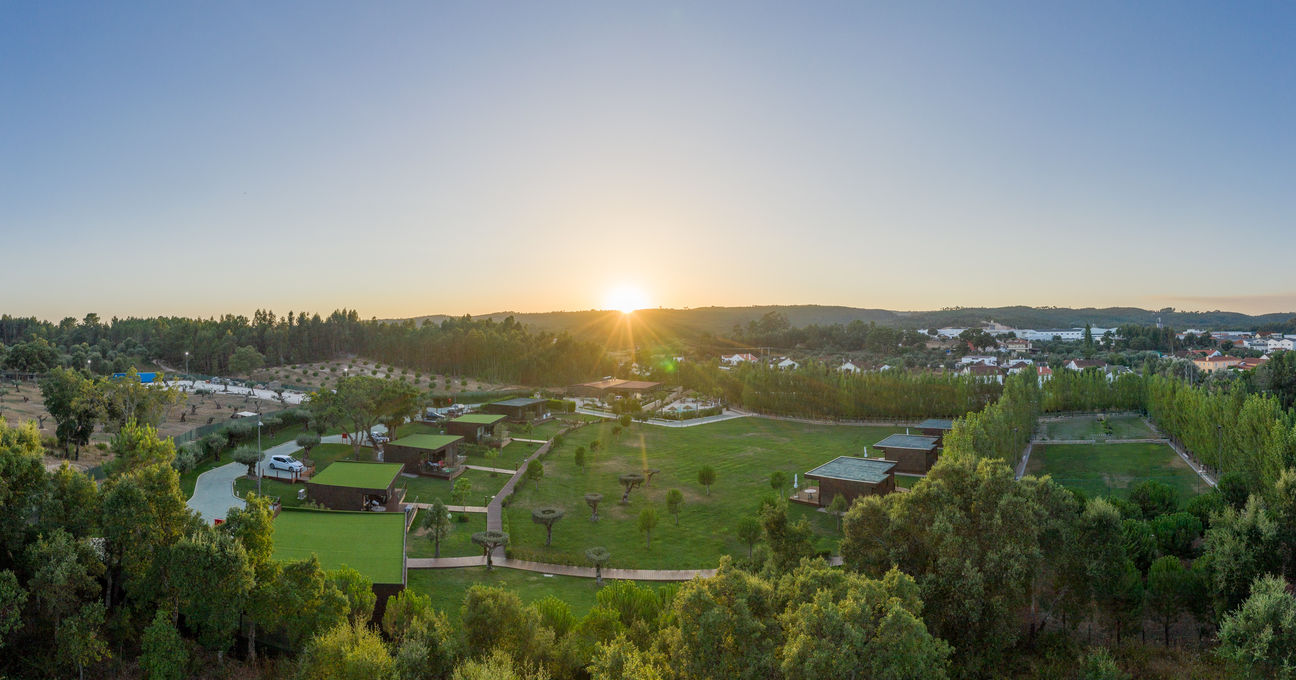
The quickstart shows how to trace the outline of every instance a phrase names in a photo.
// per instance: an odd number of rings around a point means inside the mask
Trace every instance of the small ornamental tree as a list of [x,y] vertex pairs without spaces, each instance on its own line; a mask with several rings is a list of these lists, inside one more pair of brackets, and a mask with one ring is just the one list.
[[472,542],[482,548],[487,561],[488,572],[493,569],[492,553],[498,548],[506,546],[509,542],[509,537],[507,533],[496,531],[475,532],[471,538]]
[[459,505],[464,505],[468,496],[472,489],[472,481],[466,477],[461,477],[455,480],[452,489],[451,498],[452,504]]
[[589,445],[589,449],[591,453],[597,451],[601,446],[601,441],[596,439],[591,441]]
[[653,507],[643,508],[639,516],[637,524],[639,531],[645,535],[646,541],[646,547],[651,550],[651,533],[658,523],[657,513]]
[[546,547],[551,546],[552,528],[555,523],[564,517],[565,513],[563,509],[552,506],[539,507],[532,511],[532,521],[538,524],[544,525],[546,529]]
[[698,472],[698,482],[706,488],[706,495],[709,496],[711,486],[716,482],[716,472],[714,468],[708,465],[703,465]]
[[632,490],[638,486],[643,484],[645,480],[644,474],[636,473],[630,473],[619,476],[619,482],[624,486],[624,492],[620,503],[624,505],[629,503],[629,497]]
[[618,417],[618,421],[619,425],[623,428],[629,428],[632,422],[632,418],[630,414],[623,414]]
[[447,537],[452,530],[452,525],[450,521],[450,514],[441,498],[435,498],[429,509],[425,511],[422,520],[422,526],[427,530],[429,538],[434,541],[434,557],[439,558],[440,541]]
[[303,458],[309,460],[311,450],[321,442],[321,436],[313,432],[307,432],[298,436],[294,442],[303,449]]
[[650,486],[653,477],[661,471],[657,469],[646,468],[642,471],[645,477],[645,486]]
[[539,488],[540,482],[544,475],[544,471],[543,464],[538,460],[532,460],[527,466],[525,473],[525,477],[529,480],[534,481],[537,489]]
[[247,466],[247,477],[255,477],[257,474],[257,467],[262,458],[262,452],[254,448],[244,446],[235,450],[231,456],[233,461]]
[[667,492],[665,500],[668,511],[675,517],[675,525],[678,526],[679,522],[679,514],[683,501],[683,495],[681,491],[677,489],[671,489]]
[[594,566],[596,570],[596,585],[602,586],[602,569],[610,560],[610,552],[604,547],[599,546],[590,548],[585,551],[585,556]]
[[787,484],[786,472],[776,471],[770,475],[770,485],[781,497],[782,493],[782,490]]
[[754,546],[759,540],[763,534],[763,530],[759,521],[756,517],[748,515],[741,519],[737,527],[737,538],[748,546],[749,550],[749,560],[753,554]]
[[578,446],[574,453],[574,461],[576,466],[583,469],[585,462],[585,448],[582,446]]
[[846,500],[845,496],[839,494],[835,495],[828,507],[828,511],[837,517],[837,526],[839,532],[842,528],[842,518],[849,508],[849,505]]
[[617,425],[618,426],[613,426],[612,430],[612,434],[614,439],[619,439],[621,434],[622,430],[621,426]]
[[602,494],[598,493],[587,493],[583,498],[592,511],[591,521],[596,522],[598,521],[598,514],[597,509],[599,504],[603,498]]

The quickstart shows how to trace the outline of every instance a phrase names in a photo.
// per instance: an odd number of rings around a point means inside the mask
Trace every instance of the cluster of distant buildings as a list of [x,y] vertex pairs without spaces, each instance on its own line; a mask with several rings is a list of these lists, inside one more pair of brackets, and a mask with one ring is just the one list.
[[[992,322],[979,329],[990,335],[997,336],[1014,335],[1017,340],[1026,341],[1052,341],[1056,340],[1067,341],[1080,341],[1084,339],[1085,327],[1067,328],[1037,329],[1018,329]],[[936,329],[936,336],[945,339],[955,339],[970,328],[965,327],[961,328],[950,327]],[[1100,338],[1109,333],[1115,334],[1116,328],[1109,328],[1089,327],[1090,335],[1095,338]]]
[[[720,362],[722,370],[728,370],[746,363],[757,364],[766,361],[749,353],[738,353],[731,355],[722,355]],[[783,370],[794,370],[800,367],[800,363],[786,356],[781,356],[767,360],[768,367]]]
[[1200,338],[1207,337],[1219,343],[1231,342],[1233,347],[1261,352],[1267,354],[1276,351],[1291,351],[1296,350],[1296,334],[1288,334],[1240,331],[1205,331],[1190,329],[1175,335],[1181,340],[1190,335]]

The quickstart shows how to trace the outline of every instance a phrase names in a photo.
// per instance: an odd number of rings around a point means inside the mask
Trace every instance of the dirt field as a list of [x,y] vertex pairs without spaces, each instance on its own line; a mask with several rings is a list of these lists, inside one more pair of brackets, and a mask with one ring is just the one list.
[[404,378],[417,386],[420,390],[452,393],[501,390],[519,387],[451,376],[419,374],[405,369],[400,369],[362,358],[348,358],[333,361],[272,367],[255,372],[250,376],[253,380],[279,383],[289,388],[305,391],[314,391],[322,387],[335,385],[337,379],[349,375],[366,375],[383,378]]
[[[187,394],[181,403],[174,406],[165,413],[158,432],[163,436],[176,436],[198,426],[229,419],[232,414],[247,410],[256,411],[258,404],[262,412],[279,410],[284,407],[276,401],[257,400],[231,394]],[[40,417],[45,416],[41,431],[42,435],[54,437],[56,425],[45,409],[39,386],[33,383],[21,383],[17,386],[6,384],[3,389],[7,392],[0,396],[0,416],[11,426],[30,420],[41,424]],[[80,459],[75,465],[84,469],[100,464],[103,455],[97,450],[96,443],[108,444],[112,436],[100,428],[92,437],[91,445],[83,449]],[[46,462],[56,466],[61,460],[51,457]]]

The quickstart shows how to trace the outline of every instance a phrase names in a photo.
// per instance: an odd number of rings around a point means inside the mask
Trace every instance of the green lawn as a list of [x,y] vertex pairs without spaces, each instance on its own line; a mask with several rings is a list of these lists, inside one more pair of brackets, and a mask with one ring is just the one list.
[[575,422],[590,422],[602,419],[595,416],[580,414],[563,414],[543,424],[531,427],[530,432],[523,432],[515,426],[510,426],[511,432],[513,436],[529,439],[548,440]]
[[525,604],[552,594],[567,602],[577,617],[582,617],[593,607],[598,587],[594,579],[565,576],[546,576],[540,573],[501,568],[487,572],[485,566],[455,569],[409,569],[407,575],[407,587],[431,598],[433,607],[444,612],[453,623],[458,623],[463,598],[468,588],[476,584],[499,586],[517,593]]
[[[482,554],[482,549],[471,542],[471,534],[486,530],[486,515],[482,513],[463,513],[470,521],[462,523],[458,521],[460,515],[453,512],[454,516],[451,522],[452,529],[450,534],[442,539],[440,555],[444,557],[476,556]],[[421,510],[409,532],[406,554],[410,557],[435,557],[435,545],[427,536],[425,531],[419,527],[424,516]]]
[[[279,498],[284,507],[297,507],[305,505],[306,501],[298,501],[297,496],[297,490],[306,488],[305,483],[291,484],[267,478],[262,480],[261,489],[261,494],[268,497],[275,497]],[[246,477],[240,477],[235,482],[235,488],[240,497],[245,497],[249,493],[256,493],[258,480]]]
[[[800,474],[840,455],[861,455],[871,445],[902,428],[811,425],[755,418],[745,418],[687,428],[668,428],[636,424],[614,441],[609,421],[568,434],[563,445],[545,457],[545,476],[537,490],[533,483],[521,483],[505,514],[513,555],[527,559],[584,565],[584,549],[598,544],[607,547],[613,555],[613,566],[631,568],[713,568],[724,554],[745,555],[748,548],[735,537],[737,523],[745,514],[754,513],[761,497],[770,496],[769,477],[776,470],[786,473],[789,487],[794,473]],[[789,512],[812,521],[819,549],[835,550],[838,537],[835,518],[794,503]],[[531,509],[548,503],[565,508],[568,515],[554,526],[552,547],[544,547],[544,528],[531,522]],[[617,479],[620,474],[641,471],[645,466],[662,470],[648,486],[633,491],[629,506],[618,505],[622,489]],[[637,528],[637,517],[646,506],[656,508],[660,520],[649,549]],[[685,500],[678,527],[665,509],[664,496],[671,487],[682,490]],[[601,450],[587,456],[585,469],[576,468],[573,457],[576,446],[588,446],[595,438],[604,442]],[[599,523],[591,523],[583,495],[593,491],[603,494]],[[698,469],[710,464],[718,473],[709,497],[697,480]]]
[[1207,490],[1207,485],[1165,444],[1127,443],[1123,444],[1091,444],[1036,446],[1031,454],[1026,472],[1035,475],[1049,474],[1056,482],[1082,491],[1089,496],[1110,495],[1126,497],[1132,487],[1145,480],[1156,480],[1176,488],[1184,500]]
[[920,477],[901,475],[895,475],[895,483],[897,488],[911,488],[919,482],[919,481],[924,478]]
[[401,513],[340,512],[297,509],[289,509],[280,513],[274,523],[274,559],[282,561],[301,560],[315,553],[324,569],[335,569],[341,566],[350,566],[377,583],[400,583],[402,579],[402,557],[405,516]]
[[[405,486],[407,490],[405,501],[410,502],[431,503],[434,498],[441,498],[444,503],[451,504],[452,483],[447,480],[430,477],[412,477],[402,476],[397,483],[398,487]],[[509,475],[476,470],[468,470],[458,479],[468,479],[473,485],[467,499],[467,505],[483,505],[483,495],[494,496],[509,479]]]
[[519,442],[515,441],[500,449],[488,449],[483,451],[483,447],[473,447],[468,450],[466,464],[515,470],[522,461],[542,445],[528,442]]
[[1105,422],[1110,425],[1112,432],[1108,433],[1102,422],[1094,415],[1070,417],[1056,422],[1046,422],[1042,424],[1042,436],[1047,439],[1064,440],[1091,439],[1095,440],[1149,438],[1157,436],[1140,417],[1129,415],[1108,417]]

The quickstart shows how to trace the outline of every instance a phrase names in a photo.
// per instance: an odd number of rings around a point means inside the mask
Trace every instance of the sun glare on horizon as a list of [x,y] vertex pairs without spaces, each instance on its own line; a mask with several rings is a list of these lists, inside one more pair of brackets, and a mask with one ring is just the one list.
[[604,308],[619,310],[624,314],[628,314],[640,309],[648,307],[648,298],[642,289],[634,286],[622,285],[608,291],[604,299]]

